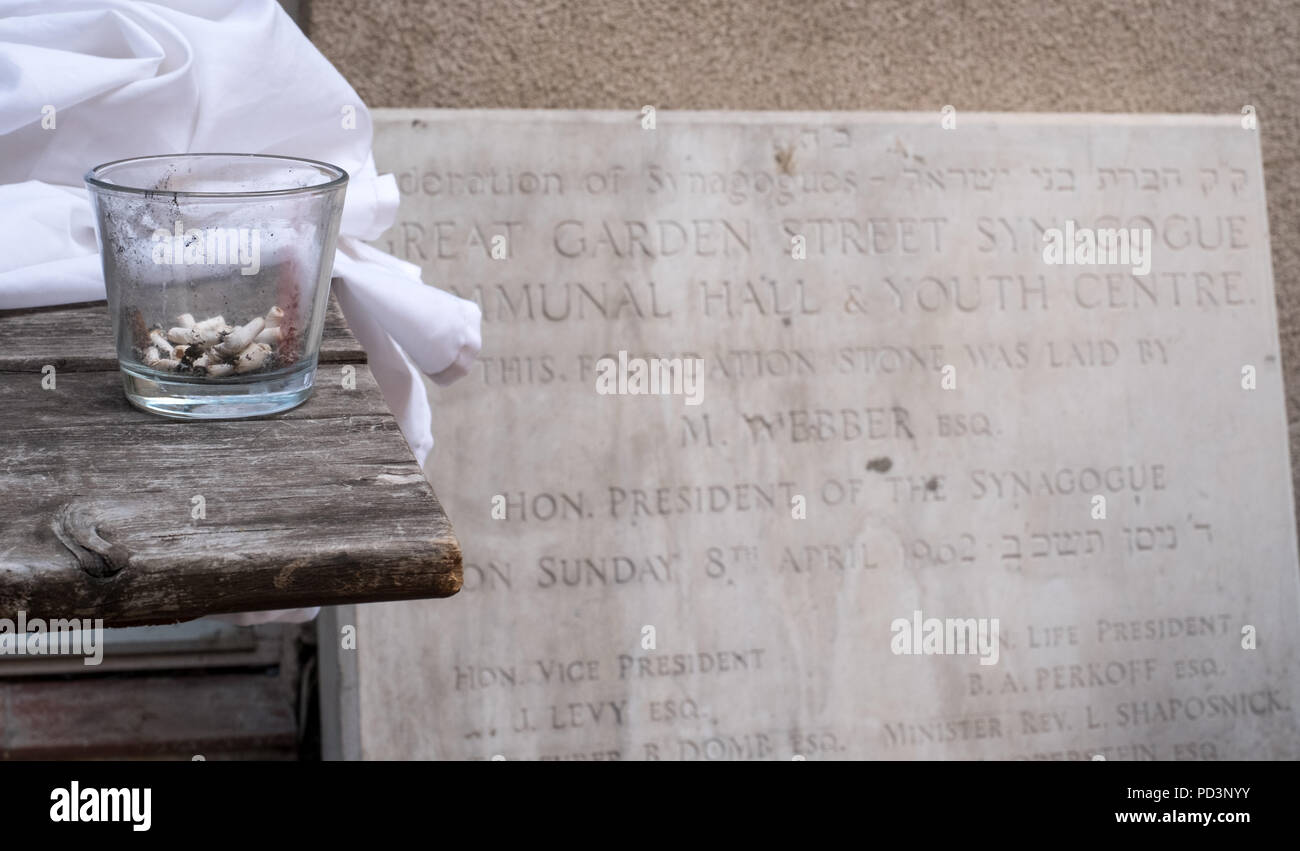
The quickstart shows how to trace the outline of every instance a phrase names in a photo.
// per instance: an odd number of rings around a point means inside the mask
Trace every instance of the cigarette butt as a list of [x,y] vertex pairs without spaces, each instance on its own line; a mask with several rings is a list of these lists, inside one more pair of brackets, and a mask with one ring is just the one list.
[[219,315],[197,322],[193,327],[202,330],[207,330],[212,329],[219,330],[227,326],[223,316]]
[[222,377],[234,372],[235,368],[232,364],[225,363],[206,364],[206,375],[214,377]]
[[149,332],[149,338],[151,342],[159,351],[162,354],[169,358],[174,357],[174,348],[162,333],[161,329],[154,329]]
[[171,356],[176,359],[180,360],[184,358],[185,354],[189,347],[186,345],[179,345],[174,347]]
[[220,344],[216,346],[215,351],[220,357],[229,357],[241,353],[253,343],[255,338],[263,330],[264,320],[258,316],[246,324],[232,330]]
[[177,323],[180,327],[187,328],[191,328],[196,324],[193,315],[189,313],[184,313],[177,317]]
[[284,311],[278,306],[273,306],[264,317],[265,325],[269,327],[279,327],[284,316]]
[[255,342],[271,345],[277,343],[281,340],[282,333],[280,326],[271,326],[263,329],[254,339]]
[[238,354],[235,360],[235,371],[240,374],[253,371],[261,367],[270,355],[271,349],[269,345],[254,342],[250,344]]
[[152,366],[160,360],[160,354],[159,349],[155,346],[150,346],[145,351],[143,359],[146,365]]
[[167,332],[166,339],[175,344],[198,345],[206,346],[219,342],[221,338],[221,332],[217,327],[201,328],[197,326],[190,328],[174,327]]

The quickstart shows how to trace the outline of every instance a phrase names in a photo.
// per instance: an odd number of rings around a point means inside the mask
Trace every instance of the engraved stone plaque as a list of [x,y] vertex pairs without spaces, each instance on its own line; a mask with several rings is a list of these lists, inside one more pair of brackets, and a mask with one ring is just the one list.
[[432,478],[464,546],[465,586],[452,600],[361,606],[357,612],[362,754],[371,758],[511,759],[1243,759],[1298,757],[1296,658],[1300,586],[1259,138],[1233,117],[1179,116],[378,111],[375,159],[401,186],[400,221],[376,244],[423,267],[424,279],[481,304],[484,351],[470,378],[435,391]]

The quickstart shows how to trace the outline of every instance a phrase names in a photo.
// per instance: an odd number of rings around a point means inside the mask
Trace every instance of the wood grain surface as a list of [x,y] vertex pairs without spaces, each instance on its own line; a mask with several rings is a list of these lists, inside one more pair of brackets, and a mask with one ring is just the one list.
[[[0,313],[0,617],[103,618],[107,627],[173,622],[215,613],[448,596],[461,587],[461,552],[448,519],[406,444],[339,310],[332,300],[313,395],[303,406],[273,417],[233,421],[177,422],[136,410],[124,398],[105,307],[100,303]],[[42,388],[42,367],[55,366],[55,389]],[[204,516],[195,518],[196,497],[202,497]]]

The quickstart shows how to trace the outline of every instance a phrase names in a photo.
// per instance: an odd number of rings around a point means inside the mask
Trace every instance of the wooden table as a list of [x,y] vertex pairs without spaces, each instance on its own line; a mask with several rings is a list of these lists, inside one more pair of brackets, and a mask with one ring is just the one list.
[[94,303],[0,313],[0,617],[103,618],[107,627],[167,623],[218,613],[449,596],[462,584],[461,552],[450,523],[410,451],[336,303],[330,304],[313,396],[296,410],[267,418],[233,421],[173,421],[134,409],[123,394],[105,305]]

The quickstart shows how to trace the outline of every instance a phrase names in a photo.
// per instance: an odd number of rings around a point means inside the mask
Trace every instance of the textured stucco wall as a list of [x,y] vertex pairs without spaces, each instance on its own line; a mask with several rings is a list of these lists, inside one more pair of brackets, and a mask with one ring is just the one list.
[[1260,116],[1294,466],[1300,465],[1300,0],[1177,0],[875,1],[859,0],[544,0],[303,0],[306,30],[370,106],[582,108],[636,109],[648,103],[667,109],[792,109],[937,110],[945,103],[968,110],[1234,113],[1252,103]]

